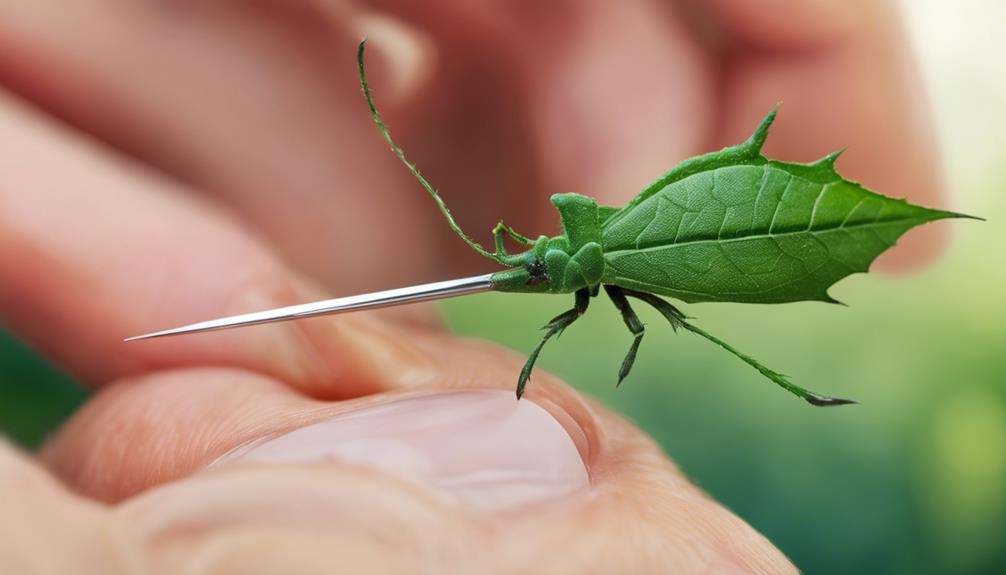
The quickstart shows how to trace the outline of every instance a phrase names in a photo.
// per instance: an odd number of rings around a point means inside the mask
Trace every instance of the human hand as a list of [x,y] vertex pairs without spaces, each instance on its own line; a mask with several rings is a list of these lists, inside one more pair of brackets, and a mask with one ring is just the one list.
[[[137,3],[126,0],[85,0],[72,3],[17,0],[0,9],[4,84],[47,111],[186,184],[193,194],[210,196],[264,235],[294,267],[345,293],[442,278],[477,263],[445,228],[432,204],[393,157],[370,124],[355,78],[354,45],[367,34],[375,95],[403,147],[438,186],[466,229],[484,240],[500,216],[528,235],[551,232],[557,219],[546,198],[552,193],[576,191],[617,206],[683,158],[742,141],[772,104],[785,102],[766,151],[777,158],[807,162],[843,146],[850,147],[838,166],[845,175],[887,195],[908,197],[921,205],[939,205],[940,176],[925,99],[892,1],[716,0],[708,2],[564,0],[541,6],[503,0],[449,0],[432,5],[394,0],[353,3],[340,0]],[[909,234],[885,262],[914,263],[934,253],[941,229],[931,226]]]
[[[854,147],[842,170],[885,192],[930,204],[937,191],[927,126],[917,109],[900,42],[879,51],[897,25],[882,3],[865,2],[856,22],[792,12],[786,30],[743,10],[754,3],[722,0],[698,11],[757,49],[715,55],[684,37],[689,25],[655,3],[569,3],[559,21],[523,20],[494,3],[441,5],[444,10],[407,15],[405,5],[385,5],[416,27],[377,25],[349,5],[260,3],[140,4],[124,2],[10,3],[1,10],[2,73],[10,89],[74,127],[58,125],[8,95],[0,103],[1,309],[13,328],[101,392],[46,449],[44,463],[74,490],[107,506],[72,497],[22,458],[4,453],[2,499],[14,502],[0,561],[64,561],[104,572],[149,561],[169,569],[188,563],[241,571],[366,566],[575,571],[651,569],[776,572],[793,569],[771,545],[684,480],[648,438],[544,375],[537,378],[528,401],[514,405],[509,394],[518,365],[499,350],[363,315],[124,346],[120,338],[158,326],[314,299],[328,286],[347,292],[365,283],[441,278],[440,223],[428,200],[396,165],[368,124],[352,74],[352,47],[370,26],[377,88],[396,132],[473,230],[503,216],[541,230],[545,213],[525,211],[553,191],[579,191],[617,202],[682,157],[743,138],[759,115],[777,99],[788,101],[769,151],[785,158],[808,159],[844,143]],[[507,389],[498,396],[483,391],[463,408],[452,395],[430,409],[454,421],[435,449],[371,460],[340,452],[343,463],[327,461],[336,444],[308,449],[299,465],[233,464],[195,473],[231,449],[359,406],[454,388]],[[458,478],[477,470],[490,478],[469,497]],[[552,479],[523,490],[507,483],[515,467],[527,477]],[[425,458],[472,463],[479,469],[441,469]],[[419,45],[416,67],[396,42]],[[847,85],[861,83],[857,101],[844,100]],[[462,443],[465,438],[486,438],[481,451]],[[374,238],[363,251],[355,239],[365,232]],[[81,134],[94,134],[111,146],[99,146]],[[360,465],[391,467],[386,476]]]
[[[530,573],[790,573],[796,570],[768,541],[688,482],[649,438],[627,423],[544,375],[526,399],[516,403],[511,388],[516,359],[496,348],[413,331],[403,343],[368,337],[366,346],[380,348],[399,373],[384,392],[341,403],[304,398],[279,381],[245,370],[198,368],[160,372],[115,383],[87,405],[46,448],[42,460],[81,496],[71,494],[32,464],[0,445],[0,496],[5,502],[0,523],[0,567],[4,572],[129,573]],[[208,463],[250,441],[278,436],[203,470]],[[421,374],[431,383],[403,390]]]
[[[123,346],[120,335],[183,317],[207,316],[319,297],[316,288],[286,268],[233,220],[148,171],[109,157],[106,151],[8,98],[0,106],[0,163],[25,184],[2,186],[4,282],[0,282],[0,303],[13,326],[99,391],[43,450],[42,461],[68,489],[7,447],[0,452],[0,572],[276,572],[301,573],[333,571],[510,572],[657,571],[672,565],[684,572],[792,572],[786,559],[750,527],[688,483],[651,440],[630,425],[546,375],[539,375],[525,400],[516,403],[511,390],[520,360],[492,345],[453,338],[430,327],[400,325],[363,313]],[[208,468],[204,468],[237,448],[300,429]]]

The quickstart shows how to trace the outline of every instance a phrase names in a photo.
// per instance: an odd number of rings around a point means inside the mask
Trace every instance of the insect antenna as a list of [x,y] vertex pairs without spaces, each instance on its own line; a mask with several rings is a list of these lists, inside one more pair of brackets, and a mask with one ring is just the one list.
[[495,254],[487,250],[480,244],[467,235],[456,222],[440,195],[413,163],[408,160],[403,151],[393,140],[388,129],[374,103],[366,75],[364,58],[366,39],[358,44],[357,59],[360,85],[364,95],[373,122],[394,153],[435,202],[451,229],[472,249],[481,255],[503,265],[508,265]]

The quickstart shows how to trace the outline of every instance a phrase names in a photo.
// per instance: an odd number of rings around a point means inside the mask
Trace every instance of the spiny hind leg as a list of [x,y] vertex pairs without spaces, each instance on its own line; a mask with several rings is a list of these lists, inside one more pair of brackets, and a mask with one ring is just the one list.
[[516,392],[517,398],[521,398],[528,382],[534,365],[545,343],[554,336],[560,333],[586,312],[589,304],[590,296],[589,290],[585,288],[575,291],[575,303],[573,308],[551,319],[543,328],[546,332],[543,338],[529,355],[527,360],[519,375]]
[[680,327],[702,337],[724,349],[754,368],[764,376],[789,392],[816,406],[832,406],[859,403],[853,400],[829,397],[815,393],[794,384],[784,375],[768,368],[753,358],[741,352],[722,340],[688,322],[686,316],[672,304],[652,294],[630,290],[624,290],[625,295],[639,299],[649,304],[658,310],[675,328]]
[[505,246],[505,238],[508,236],[518,243],[527,246],[534,244],[532,240],[515,231],[501,219],[492,230],[495,248],[495,255],[498,257],[507,257],[511,254],[507,253]]
[[635,337],[620,367],[616,387],[621,383],[630,372],[636,358],[637,352],[645,332],[645,327],[639,319],[629,303],[622,288],[605,284],[604,288],[607,294],[621,314],[626,326]]

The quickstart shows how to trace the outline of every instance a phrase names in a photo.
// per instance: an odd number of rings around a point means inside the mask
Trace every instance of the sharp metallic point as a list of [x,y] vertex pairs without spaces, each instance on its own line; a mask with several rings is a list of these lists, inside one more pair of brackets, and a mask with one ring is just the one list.
[[212,331],[244,326],[320,316],[360,310],[395,306],[410,303],[440,299],[492,290],[491,278],[493,274],[486,274],[480,276],[451,280],[315,302],[215,319],[127,338],[126,342],[199,332]]

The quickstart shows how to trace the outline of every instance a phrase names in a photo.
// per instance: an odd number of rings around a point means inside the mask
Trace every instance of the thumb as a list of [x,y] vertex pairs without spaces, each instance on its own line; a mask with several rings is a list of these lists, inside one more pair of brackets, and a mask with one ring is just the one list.
[[76,573],[81,575],[150,572],[144,569],[131,546],[128,532],[118,529],[107,507],[71,494],[30,459],[0,439],[0,518],[0,573]]
[[238,370],[206,369],[155,373],[128,384],[106,388],[68,424],[45,453],[50,464],[73,486],[99,498],[122,501],[116,512],[146,544],[170,542],[178,567],[207,559],[195,550],[213,550],[213,557],[239,561],[245,569],[294,546],[299,557],[316,557],[328,570],[347,561],[345,555],[320,550],[345,549],[367,554],[366,560],[402,559],[421,572],[577,573],[582,572],[727,572],[792,573],[794,568],[769,542],[686,480],[653,442],[633,426],[542,373],[525,399],[517,403],[512,394],[513,376],[520,364],[512,355],[492,346],[437,336],[424,342],[442,370],[429,384],[341,402],[322,402],[297,395],[276,381]]

